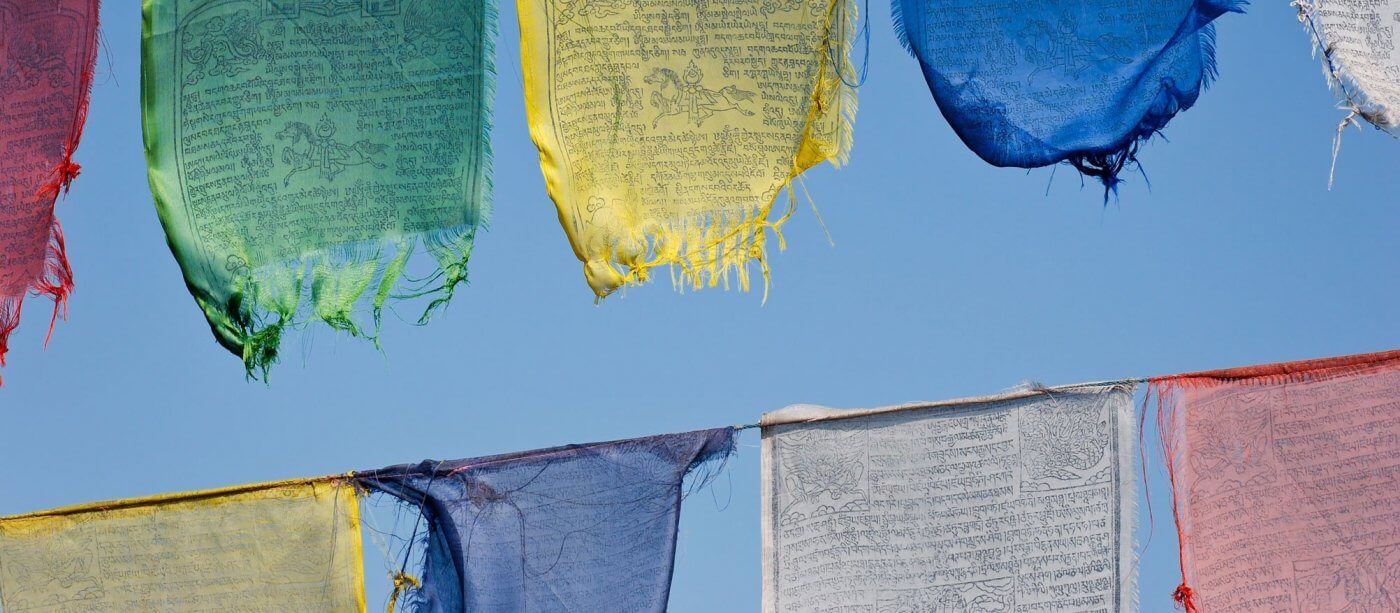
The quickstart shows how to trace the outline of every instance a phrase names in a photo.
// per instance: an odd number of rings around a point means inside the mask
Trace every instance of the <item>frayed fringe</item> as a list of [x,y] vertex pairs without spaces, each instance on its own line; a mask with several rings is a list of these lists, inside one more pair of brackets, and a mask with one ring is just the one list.
[[903,6],[903,0],[891,0],[891,15],[894,29],[899,43],[904,50],[912,56],[917,57],[907,30]]
[[[67,303],[74,286],[72,270],[67,256],[64,236],[60,225],[55,219],[50,225],[50,238],[47,245],[43,268],[39,277],[32,285],[29,293],[35,296],[47,296],[53,301],[54,307],[44,341],[44,347],[48,346],[59,318],[66,320],[68,313]],[[20,323],[24,295],[0,298],[0,366],[4,366],[10,336]]]
[[763,278],[765,302],[770,280],[767,249],[768,233],[772,233],[778,242],[779,251],[787,247],[780,229],[792,215],[796,205],[789,179],[788,188],[791,202],[788,211],[777,220],[767,220],[772,204],[732,222],[726,215],[706,215],[657,228],[645,238],[650,260],[634,265],[612,261],[609,265],[621,264],[627,271],[610,287],[597,292],[600,299],[618,288],[645,284],[651,279],[651,268],[668,267],[673,285],[679,292],[723,285],[727,291],[733,282],[741,291],[748,291],[753,283],[748,264],[757,262]]
[[1122,182],[1120,175],[1125,168],[1140,167],[1136,156],[1141,140],[1134,138],[1117,150],[1104,153],[1083,153],[1069,156],[1066,161],[1073,166],[1083,175],[1097,178],[1105,186],[1104,200],[1106,206],[1111,196],[1118,197],[1118,187]]
[[[425,279],[407,279],[404,272],[419,240],[402,238],[394,242],[397,253],[386,258],[384,241],[369,241],[340,247],[250,271],[219,314],[229,318],[234,337],[225,345],[243,360],[247,379],[267,381],[270,369],[279,359],[279,349],[285,333],[319,322],[355,338],[367,338],[379,349],[383,310],[389,303],[425,298],[430,300],[416,324],[425,325],[435,313],[449,304],[458,285],[467,282],[467,266],[476,230],[474,224],[421,236],[424,250],[433,256],[437,270]],[[372,323],[369,328],[356,321],[355,315],[367,301]]]
[[[673,286],[679,291],[734,285],[747,292],[753,283],[748,264],[756,262],[763,279],[765,304],[772,279],[767,250],[769,232],[776,239],[780,252],[787,247],[781,229],[795,212],[797,200],[793,185],[807,169],[826,161],[839,168],[847,164],[854,141],[854,123],[858,107],[858,77],[850,59],[858,29],[859,11],[856,0],[833,0],[828,13],[827,39],[817,82],[814,86],[804,136],[789,175],[775,191],[774,199],[750,212],[738,214],[706,214],[669,223],[644,233],[642,257],[626,257],[622,247],[614,244],[603,259],[585,262],[585,273],[599,301],[621,288],[648,283],[653,267],[668,267]],[[774,202],[784,189],[789,195],[789,207],[777,220],[769,220]],[[834,121],[829,118],[834,107]]]

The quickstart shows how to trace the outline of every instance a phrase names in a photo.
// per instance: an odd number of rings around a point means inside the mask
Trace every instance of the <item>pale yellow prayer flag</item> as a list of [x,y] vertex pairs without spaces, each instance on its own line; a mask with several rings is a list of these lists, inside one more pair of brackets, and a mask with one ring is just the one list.
[[785,214],[770,219],[773,201],[803,171],[826,160],[842,164],[850,147],[856,99],[850,51],[857,14],[854,0],[745,0],[734,2],[683,0],[518,0],[527,117],[551,196],[590,286],[600,298],[625,285],[645,283],[652,267],[670,267],[680,287],[728,284],[732,275],[744,290],[749,286],[747,263],[756,260],[767,282],[766,230],[777,232],[792,210],[793,197]]
[[0,611],[7,613],[36,612],[283,612],[288,611],[361,612],[365,610],[359,510],[354,488],[345,482],[322,480],[265,484],[95,504],[0,519]]

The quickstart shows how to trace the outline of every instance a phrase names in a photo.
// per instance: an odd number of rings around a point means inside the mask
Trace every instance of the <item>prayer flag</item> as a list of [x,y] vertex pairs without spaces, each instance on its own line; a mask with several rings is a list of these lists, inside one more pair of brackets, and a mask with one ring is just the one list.
[[852,411],[798,405],[764,416],[762,454],[763,611],[1130,611],[1136,609],[1133,537],[1135,498],[1135,437],[1130,385],[1034,389],[993,397]]
[[[463,280],[476,231],[485,220],[491,197],[489,132],[494,88],[495,5],[489,0],[145,0],[143,39],[143,113],[150,184],[173,252],[218,341],[244,360],[250,376],[274,363],[283,331],[313,321],[377,341],[381,312],[391,300],[420,298],[428,301],[420,323],[450,299]],[[410,254],[420,247],[431,255],[429,270],[409,275]],[[373,314],[371,329],[355,314],[363,308]]]
[[1173,495],[1183,580],[1174,597],[1189,611],[1266,611],[1351,612],[1400,610],[1400,381],[1400,350],[1384,353],[1179,375],[1152,381],[1159,400],[1159,423]]
[[[849,57],[856,19],[855,0],[753,0],[725,4],[680,0],[640,3],[617,0],[518,0],[527,116],[551,198],[591,288],[601,298],[621,287],[647,282],[654,267],[668,267],[678,288],[729,285],[732,278],[742,290],[749,288],[749,263],[756,260],[767,284],[767,230],[774,231],[782,248],[781,227],[793,210],[792,182],[805,170],[824,161],[843,164],[850,149],[857,96]],[[774,220],[770,215],[774,201],[784,187],[789,188],[789,211]]]
[[1174,115],[1191,107],[1216,73],[1212,21],[1225,12],[1240,11],[1244,0],[1051,0],[1031,3],[984,0],[894,0],[894,24],[902,43],[917,59],[937,105],[964,143],[983,159],[995,166],[1033,168],[1067,162],[1084,174],[1101,180],[1108,191],[1115,191],[1122,171],[1135,165],[1138,144],[1162,130]]
[[353,487],[341,481],[272,483],[93,504],[0,519],[0,609],[8,613],[60,611],[184,613],[194,611],[316,611],[353,613],[365,611],[359,508]]
[[426,543],[418,587],[408,589],[405,599],[410,611],[449,613],[464,611],[666,611],[685,476],[711,460],[722,460],[733,450],[732,429],[727,428],[596,444],[579,445],[474,459],[396,466],[359,475],[366,489],[385,492],[419,508],[426,521]]
[[1372,2],[1343,2],[1335,0],[1295,0],[1291,3],[1299,10],[1299,18],[1312,40],[1314,52],[1321,51],[1325,76],[1330,87],[1335,90],[1347,115],[1339,122],[1333,148],[1333,169],[1329,179],[1329,189],[1344,130],[1351,125],[1360,126],[1359,119],[1400,139],[1400,49],[1395,42],[1395,32],[1400,22],[1400,0],[1379,0]]
[[23,301],[27,294],[48,296],[55,302],[48,333],[59,316],[66,316],[66,302],[73,286],[73,276],[66,254],[63,232],[53,211],[56,199],[79,173],[79,167],[72,159],[84,126],[97,51],[98,0],[0,0],[0,365],[4,364],[10,335],[19,325]]

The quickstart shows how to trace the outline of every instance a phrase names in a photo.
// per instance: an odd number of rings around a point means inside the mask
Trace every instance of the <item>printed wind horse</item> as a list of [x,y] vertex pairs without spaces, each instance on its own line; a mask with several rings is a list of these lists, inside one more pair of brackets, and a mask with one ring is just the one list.
[[1027,84],[1034,84],[1037,75],[1043,72],[1065,72],[1075,78],[1081,77],[1089,70],[1103,68],[1105,64],[1132,64],[1132,42],[1127,38],[1110,33],[1105,33],[1095,38],[1080,37],[1077,20],[1070,11],[1064,11],[1054,24],[1040,19],[1031,19],[1025,28],[1017,34],[1016,40],[1020,43],[1024,57],[1034,68],[1027,78]]
[[1136,167],[1138,145],[1161,131],[1176,114],[1191,107],[1215,74],[1213,19],[1226,12],[1240,10],[1241,0],[1055,0],[1030,4],[968,0],[895,0],[894,22],[902,43],[918,61],[935,101],[960,138],[978,155],[995,166],[1030,168],[1066,163],[1104,183],[1106,197],[1118,187],[1123,170]]
[[338,143],[335,139],[336,125],[328,118],[323,118],[314,132],[304,122],[288,122],[283,130],[275,135],[276,140],[290,140],[290,145],[282,148],[282,161],[290,168],[283,181],[284,187],[289,185],[294,175],[301,172],[316,170],[318,177],[330,183],[349,167],[367,164],[377,169],[388,168],[385,164],[374,160],[372,156],[382,155],[388,147],[362,139],[349,146]]
[[4,365],[10,334],[18,327],[26,294],[52,297],[54,305],[49,327],[50,334],[58,317],[66,314],[66,302],[74,284],[67,256],[64,235],[54,212],[55,201],[80,171],[72,159],[84,126],[97,51],[98,0],[0,0],[0,365]]
[[[448,302],[465,277],[476,233],[486,216],[491,195],[489,132],[494,83],[495,6],[482,0],[146,0],[145,11],[143,86],[150,181],[160,216],[189,287],[221,344],[242,358],[250,376],[264,374],[276,359],[283,332],[320,321],[340,331],[377,340],[383,310],[396,300],[426,300],[420,324]],[[410,271],[411,255],[421,248],[431,255],[426,271]]]
[[770,220],[775,198],[807,169],[824,161],[842,164],[850,148],[856,102],[848,56],[856,17],[854,0],[753,0],[721,6],[688,0],[663,0],[645,5],[617,0],[520,0],[519,7],[527,114],[549,192],[590,287],[600,299],[621,287],[646,283],[656,267],[669,269],[678,287],[750,286],[749,264],[756,261],[767,286],[767,233],[777,234],[796,202],[790,197],[788,213]]
[[735,85],[728,85],[719,90],[705,88],[702,82],[705,74],[692,60],[684,72],[684,83],[673,70],[663,67],[657,68],[642,81],[656,87],[651,93],[651,104],[659,111],[652,123],[653,129],[666,117],[681,115],[699,127],[711,116],[724,111],[736,111],[745,116],[753,116],[755,112],[744,107],[754,99],[755,92],[741,90]]

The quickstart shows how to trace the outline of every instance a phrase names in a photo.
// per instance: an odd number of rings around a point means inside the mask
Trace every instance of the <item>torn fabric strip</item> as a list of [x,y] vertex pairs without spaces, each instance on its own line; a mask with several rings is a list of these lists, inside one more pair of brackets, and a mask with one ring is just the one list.
[[824,161],[842,165],[850,148],[856,104],[855,71],[848,60],[856,21],[856,0],[754,0],[726,4],[673,0],[645,4],[615,0],[518,0],[528,120],[551,198],[591,288],[600,298],[623,286],[646,283],[654,267],[668,267],[678,288],[737,284],[742,290],[750,287],[749,263],[756,261],[767,285],[767,231],[773,231],[782,247],[780,227],[792,212],[792,193],[788,213],[772,219],[773,202],[803,171]]
[[1138,145],[1164,128],[1174,115],[1191,107],[1215,74],[1213,19],[1228,11],[1240,11],[1244,0],[1054,0],[1030,3],[986,0],[893,0],[894,24],[902,43],[916,57],[940,110],[964,143],[983,159],[995,166],[1033,168],[1067,162],[1113,191],[1123,170],[1135,165]]
[[1133,543],[1136,441],[1131,386],[1117,385],[1031,390],[994,397],[856,411],[797,406],[763,416],[762,450],[763,611],[1131,611],[1137,608]]
[[483,458],[392,467],[359,475],[367,490],[385,492],[419,508],[426,520],[426,544],[420,572],[421,586],[408,590],[404,599],[409,611],[452,613],[463,611],[665,611],[670,587],[684,477],[707,462],[726,458],[733,448],[733,430],[726,428],[613,442],[571,446]]
[[1359,118],[1396,138],[1400,138],[1400,47],[1395,44],[1395,32],[1400,26],[1400,0],[1377,0],[1369,2],[1347,2],[1339,0],[1294,0],[1293,5],[1299,10],[1299,17],[1312,41],[1315,53],[1320,51],[1327,83],[1338,95],[1343,110],[1347,113],[1338,125],[1333,147],[1333,170],[1329,178],[1330,189],[1343,132],[1350,125],[1360,127]]
[[72,159],[85,122],[98,45],[98,0],[0,0],[0,365],[4,364],[10,335],[18,327],[26,294],[49,296],[55,303],[49,326],[50,334],[57,318],[66,314],[66,302],[74,283],[65,251],[64,236],[54,212],[56,200],[80,171]]
[[1181,553],[1182,584],[1174,597],[1190,611],[1264,611],[1354,612],[1400,610],[1400,452],[1400,350],[1385,353],[1181,375],[1152,381],[1159,400],[1159,426],[1171,482]]
[[271,484],[108,502],[0,519],[0,609],[10,613],[46,611],[131,611],[180,613],[191,611],[317,611],[352,613],[365,611],[359,509],[352,485],[331,481]]
[[[489,132],[494,88],[495,6],[491,0],[335,0],[145,0],[143,40],[143,113],[150,184],[173,252],[218,341],[244,360],[250,376],[274,363],[283,331],[317,320],[351,335],[377,338],[382,310],[396,300],[418,299],[427,303],[420,324],[450,299],[465,273],[475,234],[486,216],[491,196]],[[425,271],[410,273],[412,252],[427,251]]]

